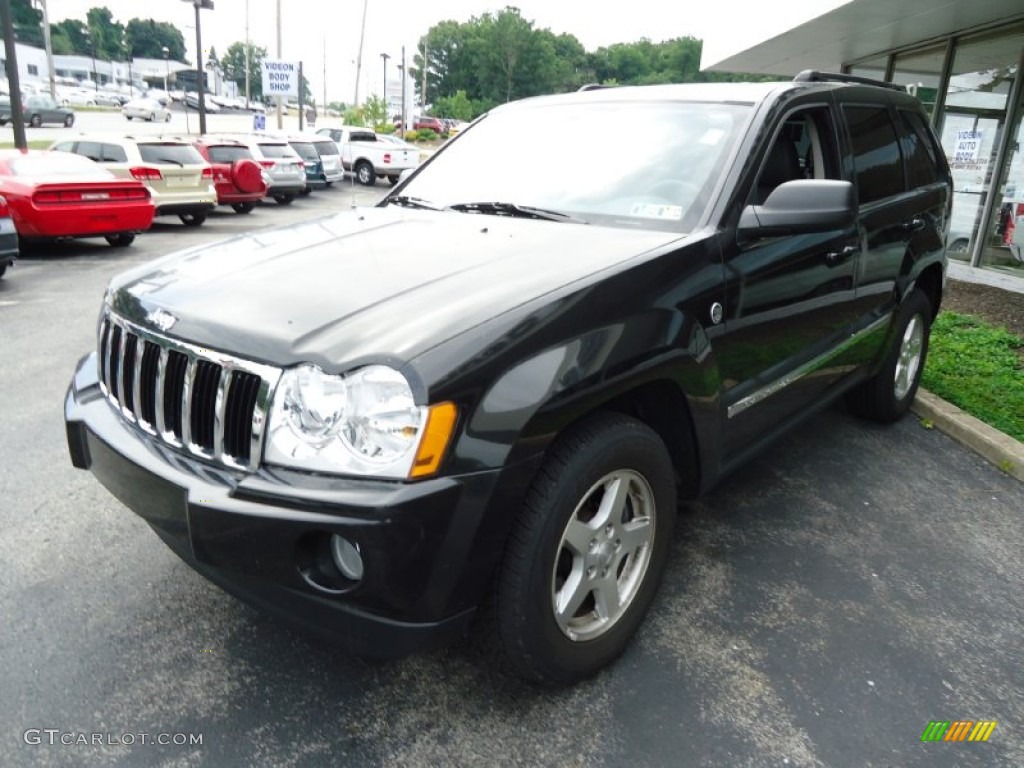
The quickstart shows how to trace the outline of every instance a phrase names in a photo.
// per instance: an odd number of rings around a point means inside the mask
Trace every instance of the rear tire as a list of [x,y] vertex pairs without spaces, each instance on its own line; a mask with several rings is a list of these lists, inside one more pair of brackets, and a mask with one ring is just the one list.
[[881,423],[891,423],[900,419],[908,410],[916,394],[926,361],[932,316],[932,307],[924,293],[919,288],[913,288],[898,309],[892,335],[881,367],[875,375],[852,390],[847,396],[848,407],[858,416]]
[[75,119],[73,115],[66,115],[64,122],[64,126],[68,128],[72,127]]
[[289,205],[294,201],[295,197],[294,195],[284,194],[274,195],[275,201],[280,205]]
[[205,221],[208,215],[204,212],[202,213],[187,213],[179,214],[179,218],[186,226],[193,227],[201,226]]
[[135,234],[131,233],[121,233],[114,235],[107,235],[105,238],[110,246],[115,247],[127,247],[131,245],[135,238]]
[[248,214],[255,208],[255,204],[251,202],[245,203],[236,203],[231,206],[234,211],[239,214]]
[[530,488],[522,511],[509,536],[490,607],[498,642],[512,671],[530,680],[546,684],[570,684],[595,674],[624,651],[651,604],[664,570],[671,542],[677,503],[673,466],[663,440],[646,424],[619,414],[603,413],[593,416],[560,438],[548,455]]
[[365,161],[361,161],[355,165],[355,175],[360,184],[367,186],[373,186],[376,181],[376,173],[371,163]]
[[151,122],[155,122],[156,118],[155,113],[151,113],[149,116],[148,121]]
[[36,128],[41,127],[42,123],[41,115],[35,114],[31,116],[31,117],[29,122],[30,126]]

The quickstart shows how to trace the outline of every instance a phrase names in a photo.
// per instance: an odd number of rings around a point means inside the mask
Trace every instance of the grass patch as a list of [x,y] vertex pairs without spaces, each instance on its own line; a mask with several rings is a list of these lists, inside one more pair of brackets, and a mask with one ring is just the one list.
[[1024,441],[1024,339],[974,317],[951,312],[941,312],[933,325],[927,362],[922,381],[922,386],[984,422],[1020,441]]
[[[47,149],[56,140],[55,136],[54,138],[44,139],[38,139],[28,140],[27,143],[29,149]],[[15,147],[13,140],[8,142],[0,142],[0,149],[11,149]]]

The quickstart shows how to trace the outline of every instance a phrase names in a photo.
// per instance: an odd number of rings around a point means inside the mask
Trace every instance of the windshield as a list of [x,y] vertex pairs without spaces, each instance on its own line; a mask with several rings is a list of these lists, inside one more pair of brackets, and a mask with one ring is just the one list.
[[[591,224],[686,232],[696,224],[710,197],[710,192],[747,117],[749,106],[717,103],[596,101],[584,103],[539,105],[493,112],[461,135],[402,189],[401,195],[428,201],[437,207],[474,203],[506,203],[560,212]],[[493,209],[472,208],[476,214],[497,212]]]
[[303,160],[310,162],[318,162],[320,158],[316,150],[312,144],[301,142],[292,142],[291,145]]
[[275,158],[296,159],[296,152],[287,144],[282,144],[260,143],[259,146],[264,157],[271,158]]

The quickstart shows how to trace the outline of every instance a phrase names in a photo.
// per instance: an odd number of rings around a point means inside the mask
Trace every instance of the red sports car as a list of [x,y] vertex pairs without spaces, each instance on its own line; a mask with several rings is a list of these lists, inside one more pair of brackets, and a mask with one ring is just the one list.
[[63,152],[4,150],[0,152],[0,195],[5,198],[19,236],[23,241],[97,237],[104,236],[112,246],[127,247],[134,239],[135,235],[151,226],[155,210],[148,189],[139,181],[121,179],[87,158]]

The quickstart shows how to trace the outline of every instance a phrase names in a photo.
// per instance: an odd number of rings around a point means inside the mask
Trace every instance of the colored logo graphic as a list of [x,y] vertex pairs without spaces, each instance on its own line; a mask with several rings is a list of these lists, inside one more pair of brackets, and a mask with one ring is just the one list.
[[997,721],[930,721],[921,737],[921,742],[936,742],[940,741],[955,742],[969,741],[974,742],[984,742],[988,740],[997,725]]

